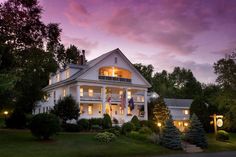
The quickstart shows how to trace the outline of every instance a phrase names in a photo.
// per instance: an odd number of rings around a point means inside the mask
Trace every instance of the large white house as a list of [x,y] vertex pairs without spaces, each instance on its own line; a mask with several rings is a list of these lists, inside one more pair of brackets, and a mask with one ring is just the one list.
[[95,118],[102,117],[106,113],[110,115],[112,119],[117,119],[121,124],[130,120],[135,115],[141,120],[147,120],[147,89],[151,86],[145,79],[136,69],[123,53],[119,49],[115,49],[96,58],[88,62],[85,62],[84,51],[81,60],[80,64],[70,64],[64,69],[59,70],[50,76],[49,83],[43,90],[48,93],[48,97],[43,101],[39,102],[33,112],[34,114],[48,112],[56,104],[59,99],[71,94],[80,106],[80,118]]

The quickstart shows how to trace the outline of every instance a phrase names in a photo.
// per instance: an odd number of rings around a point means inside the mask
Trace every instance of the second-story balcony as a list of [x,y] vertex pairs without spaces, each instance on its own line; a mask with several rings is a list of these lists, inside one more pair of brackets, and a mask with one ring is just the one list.
[[101,101],[102,100],[101,93],[95,93],[83,92],[83,94],[81,94],[80,99],[83,101]]
[[131,81],[131,79],[118,77],[106,76],[99,75],[98,78],[101,80],[115,81],[122,82],[126,82],[130,83]]

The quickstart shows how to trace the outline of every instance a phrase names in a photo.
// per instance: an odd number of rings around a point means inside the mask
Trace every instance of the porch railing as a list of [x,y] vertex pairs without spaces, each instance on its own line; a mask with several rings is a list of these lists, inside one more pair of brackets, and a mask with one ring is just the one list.
[[97,100],[98,101],[102,100],[101,93],[93,93],[83,92],[83,95],[80,96],[80,99],[83,100],[87,101],[91,100],[96,101]]

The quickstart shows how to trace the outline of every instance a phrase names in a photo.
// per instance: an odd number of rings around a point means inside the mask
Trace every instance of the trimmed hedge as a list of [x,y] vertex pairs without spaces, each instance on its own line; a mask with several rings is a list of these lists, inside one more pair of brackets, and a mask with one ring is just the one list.
[[137,116],[136,115],[132,117],[131,122],[132,123],[134,124],[135,128],[136,131],[140,129],[141,127],[140,121],[139,120]]
[[147,140],[147,135],[143,134],[138,133],[140,132],[135,131],[131,131],[131,132],[127,134],[128,137],[136,140],[141,140],[142,141]]
[[80,127],[76,124],[69,124],[67,123],[62,125],[63,131],[68,132],[79,132],[80,131]]
[[229,139],[229,133],[223,130],[219,130],[217,133],[216,138],[216,140],[221,141],[228,141]]
[[109,115],[110,114],[104,114],[103,121],[103,129],[108,129],[112,127],[112,123],[111,118]]
[[31,122],[30,124],[30,128],[32,135],[40,139],[44,139],[46,140],[50,138],[50,137],[54,135],[59,131],[60,131],[60,126],[59,119],[53,114],[41,113],[43,114],[38,114],[33,117]]
[[89,129],[89,120],[87,119],[80,119],[77,123],[79,127],[80,131],[88,131]]

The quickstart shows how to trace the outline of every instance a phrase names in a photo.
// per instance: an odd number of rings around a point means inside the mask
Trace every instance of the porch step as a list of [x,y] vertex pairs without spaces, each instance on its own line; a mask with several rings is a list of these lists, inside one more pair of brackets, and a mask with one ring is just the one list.
[[204,152],[202,151],[204,150],[199,147],[195,145],[191,144],[187,142],[182,142],[182,147],[185,152],[189,153],[193,153]]

